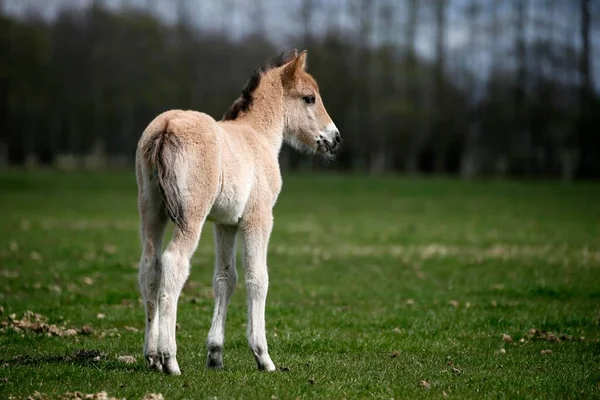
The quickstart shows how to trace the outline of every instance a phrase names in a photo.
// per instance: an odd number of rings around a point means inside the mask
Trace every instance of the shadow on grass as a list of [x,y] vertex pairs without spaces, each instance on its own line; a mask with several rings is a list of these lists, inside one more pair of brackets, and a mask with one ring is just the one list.
[[59,355],[49,355],[36,357],[27,355],[18,355],[6,360],[0,359],[0,366],[40,366],[46,364],[72,364],[82,366],[93,367],[99,369],[104,369],[128,371],[146,369],[139,363],[130,364],[114,360],[109,360],[106,353],[95,350],[80,349],[71,355],[57,356]]

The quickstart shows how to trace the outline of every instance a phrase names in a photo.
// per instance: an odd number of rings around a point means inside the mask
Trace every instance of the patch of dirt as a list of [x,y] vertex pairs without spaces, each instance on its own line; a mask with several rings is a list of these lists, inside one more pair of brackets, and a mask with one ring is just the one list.
[[527,335],[530,340],[541,340],[549,342],[554,342],[556,343],[564,341],[583,341],[585,337],[575,337],[571,335],[550,332],[533,328],[529,330]]
[[80,362],[97,362],[107,357],[106,354],[96,350],[80,349],[71,355],[59,356],[52,356],[34,357],[27,355],[17,355],[8,360],[0,360],[0,365],[34,365],[46,363],[57,363]]
[[47,318],[37,313],[30,311],[26,311],[21,319],[17,319],[16,314],[11,314],[9,318],[0,322],[0,332],[4,332],[9,329],[11,329],[18,333],[31,332],[37,334],[45,334],[48,336],[57,336],[61,337],[73,335],[73,329],[68,329],[64,327],[59,327],[54,324],[49,324],[46,322]]
[[[89,394],[85,394],[76,390],[75,392],[67,392],[57,398],[60,400],[77,400],[81,399],[100,400],[119,400],[115,397],[109,396],[105,391]],[[28,397],[27,400],[48,400],[52,398],[46,394],[35,391],[34,394]]]
[[[120,334],[118,328],[112,328],[100,331],[95,331],[88,323],[79,329],[71,327],[61,326],[54,324],[49,324],[46,317],[40,314],[30,311],[26,311],[21,319],[17,318],[16,314],[10,314],[7,319],[0,321],[0,334],[12,330],[18,333],[22,334],[26,333],[41,334],[49,336],[68,337],[73,337],[79,335],[90,335],[95,334],[99,339],[110,338],[120,338]],[[127,326],[123,329],[134,332],[139,332],[137,328]]]
[[89,361],[98,361],[101,359],[106,357],[106,354],[103,353],[97,350],[93,350],[81,349],[74,354],[74,359],[78,360]]

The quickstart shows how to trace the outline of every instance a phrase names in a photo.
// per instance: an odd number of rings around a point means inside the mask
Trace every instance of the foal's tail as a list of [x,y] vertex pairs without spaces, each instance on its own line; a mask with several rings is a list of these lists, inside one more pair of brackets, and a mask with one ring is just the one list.
[[179,154],[181,156],[182,146],[180,139],[169,129],[167,120],[163,129],[151,135],[146,143],[144,150],[144,157],[147,164],[151,167],[163,199],[164,208],[168,216],[179,229],[186,230],[187,222],[185,216],[185,211],[182,197],[176,174],[177,159]]

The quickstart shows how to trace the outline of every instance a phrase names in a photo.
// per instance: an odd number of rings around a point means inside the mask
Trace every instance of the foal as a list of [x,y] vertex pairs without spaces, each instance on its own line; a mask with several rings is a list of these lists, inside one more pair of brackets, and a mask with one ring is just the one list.
[[[136,150],[136,172],[143,252],[140,260],[139,285],[144,300],[146,319],[144,354],[150,368],[170,374],[181,374],[176,358],[176,319],[178,299],[189,274],[191,258],[197,247],[203,225],[207,219],[214,223],[216,262],[213,280],[215,307],[207,342],[207,367],[222,368],[225,322],[229,300],[237,283],[235,252],[236,233],[240,233],[243,248],[248,312],[247,339],[260,370],[272,371],[276,368],[269,355],[265,331],[265,305],[268,287],[267,248],[273,224],[272,211],[282,186],[278,157],[283,141],[296,148],[331,158],[339,148],[340,134],[326,111],[316,82],[306,71],[306,50],[299,55],[295,51],[286,60],[281,56],[258,68],[247,82],[240,96],[218,122],[206,114],[194,111],[171,110],[158,115],[143,132]],[[175,224],[172,238],[162,253],[162,238],[168,218]]]

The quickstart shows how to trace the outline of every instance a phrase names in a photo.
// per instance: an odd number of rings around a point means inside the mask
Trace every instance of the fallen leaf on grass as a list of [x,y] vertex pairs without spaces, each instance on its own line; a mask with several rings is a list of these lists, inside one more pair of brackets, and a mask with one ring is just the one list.
[[513,342],[513,340],[511,336],[507,334],[502,334],[502,339],[504,342],[511,343]]
[[453,366],[452,371],[455,375],[459,375],[463,372],[462,371],[455,367],[454,368]]
[[62,289],[57,285],[49,285],[48,288],[51,291],[53,291],[57,293],[61,293],[62,291]]
[[93,332],[93,330],[91,326],[89,325],[84,325],[81,330],[81,333],[87,335],[91,335]]
[[101,313],[98,313],[97,315],[97,319],[103,319],[105,318],[105,314]]
[[451,300],[450,299],[449,304],[452,306],[456,308],[460,307],[459,306],[459,302],[455,300]]
[[505,354],[506,354],[506,350],[503,348],[502,348],[498,350],[497,353],[502,355]]
[[114,397],[109,397],[107,393],[104,391],[92,394],[85,394],[75,391],[77,392],[68,392],[59,399],[64,400],[76,400],[83,399],[88,400],[86,399],[95,400],[118,400]]
[[94,282],[95,281],[91,278],[86,276],[86,277],[83,278],[83,282],[87,285],[92,285]]
[[118,359],[118,361],[123,362],[128,364],[135,363],[136,361],[135,357],[134,357],[130,355],[126,355],[124,356],[120,356],[116,359]]
[[124,329],[128,331],[134,332],[138,332],[139,330],[137,328],[129,326],[125,326]]
[[425,389],[429,389],[431,388],[431,384],[425,380],[421,380],[419,385],[423,388]]
[[141,399],[144,400],[164,400],[164,398],[162,394],[158,393],[159,394],[153,393],[148,393]]
[[413,299],[407,299],[405,303],[407,304],[405,305],[414,305],[414,303],[415,303]]
[[33,395],[27,397],[27,400],[44,400],[49,399],[48,395],[44,393],[41,393],[37,391],[36,390],[33,394]]
[[444,391],[443,390],[442,394],[444,398],[448,397],[448,394]]
[[120,337],[120,335],[117,328],[113,328],[103,331],[101,331],[98,337],[102,339],[106,338],[107,337]]
[[391,358],[395,358],[399,356],[400,354],[400,352],[398,351],[393,351],[391,354]]
[[541,355],[548,355],[553,353],[552,350],[541,350]]
[[41,261],[42,259],[42,257],[40,253],[35,251],[32,251],[30,254],[30,258],[35,261]]

